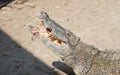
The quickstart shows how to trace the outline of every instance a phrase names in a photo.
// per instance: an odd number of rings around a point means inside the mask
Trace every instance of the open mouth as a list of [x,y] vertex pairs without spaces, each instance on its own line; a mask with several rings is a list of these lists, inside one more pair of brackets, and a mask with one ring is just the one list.
[[[69,53],[67,45],[66,44],[65,45],[63,41],[58,39],[53,35],[52,34],[49,38],[48,36],[50,32],[51,34],[52,30],[49,28],[47,28],[43,27],[45,28],[41,27],[39,31],[39,33],[38,31],[35,35],[33,32],[35,29],[35,27],[30,25],[29,28],[30,31],[33,35],[34,36],[44,44],[49,48],[52,50],[54,50],[52,51],[56,53],[54,54],[60,55],[58,56],[63,57],[65,55],[69,55]],[[42,30],[42,31],[41,32],[41,30]],[[49,32],[49,33],[48,34],[48,32]]]
[[40,36],[47,39],[53,43],[57,45],[61,45],[62,44],[62,40],[57,39],[52,33],[52,29],[44,27],[44,29],[41,29],[44,31],[40,32],[39,31],[39,36]]

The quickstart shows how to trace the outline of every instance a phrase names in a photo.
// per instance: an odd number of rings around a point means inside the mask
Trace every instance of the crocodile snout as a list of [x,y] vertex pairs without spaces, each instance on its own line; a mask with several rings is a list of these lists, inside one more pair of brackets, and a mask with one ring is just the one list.
[[44,19],[48,17],[48,14],[44,11],[41,10],[38,14],[38,18],[40,19]]

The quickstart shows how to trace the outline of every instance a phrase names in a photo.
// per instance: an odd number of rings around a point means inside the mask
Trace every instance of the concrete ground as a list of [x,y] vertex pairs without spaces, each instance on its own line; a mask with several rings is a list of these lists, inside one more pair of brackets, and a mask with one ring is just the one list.
[[44,9],[50,16],[53,19],[62,26],[70,30],[78,36],[85,42],[89,44],[91,44],[97,47],[102,50],[107,49],[120,49],[120,1],[118,0],[15,0],[6,6],[0,9],[0,75],[74,75],[72,71],[65,65],[61,62],[60,58],[58,57],[45,46],[37,40],[33,41],[31,39],[31,34],[28,27],[29,25],[38,26],[39,24],[39,20],[37,16],[38,11],[42,9]]

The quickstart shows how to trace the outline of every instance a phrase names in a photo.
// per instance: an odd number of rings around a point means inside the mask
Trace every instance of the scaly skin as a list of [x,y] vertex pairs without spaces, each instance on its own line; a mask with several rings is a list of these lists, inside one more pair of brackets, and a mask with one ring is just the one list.
[[[120,75],[120,50],[116,50],[119,52],[113,52],[108,50],[102,51],[101,51],[97,48],[93,47],[95,46],[88,45],[80,40],[78,40],[76,41],[77,36],[70,31],[67,30],[62,27],[64,29],[65,33],[65,34],[60,32],[60,30],[58,34],[55,34],[56,37],[57,36],[62,36],[67,38],[67,41],[64,42],[71,44],[69,45],[66,44],[68,47],[65,46],[65,44],[57,45],[52,42],[53,41],[48,40],[48,38],[45,38],[37,34],[35,36],[43,43],[49,48],[63,60],[63,62],[73,68],[74,71],[76,75]],[[54,25],[54,29],[56,29],[57,25],[57,23],[55,24],[53,20],[49,20],[50,22],[50,25]],[[44,19],[44,23],[45,21],[49,26],[49,23],[46,22],[49,21]],[[59,39],[62,40],[63,42],[65,41],[61,39],[63,38]],[[31,29],[34,29],[32,26]],[[53,33],[55,32],[56,31],[52,32]],[[51,34],[53,35],[55,35],[53,34]],[[63,34],[65,35],[62,35]],[[69,47],[70,46],[72,47]],[[69,49],[70,48],[72,49]]]

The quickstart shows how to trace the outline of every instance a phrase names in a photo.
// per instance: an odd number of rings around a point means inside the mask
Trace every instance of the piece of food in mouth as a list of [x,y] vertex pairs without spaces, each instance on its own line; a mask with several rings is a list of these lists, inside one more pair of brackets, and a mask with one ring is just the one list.
[[48,38],[49,40],[58,45],[61,45],[62,43],[62,41],[58,39],[53,35],[51,33],[52,30],[50,28],[46,28],[46,32],[42,32],[38,33],[40,34],[40,36]]

